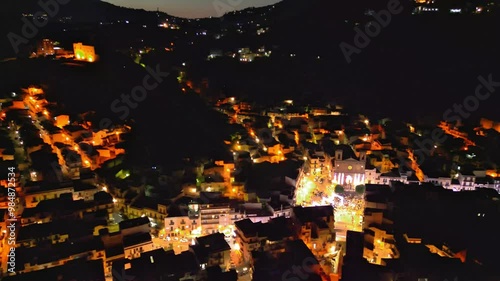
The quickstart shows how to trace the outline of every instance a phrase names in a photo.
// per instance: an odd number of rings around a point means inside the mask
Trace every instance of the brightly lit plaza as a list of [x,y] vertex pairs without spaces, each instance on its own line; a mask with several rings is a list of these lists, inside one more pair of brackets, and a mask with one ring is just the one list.
[[336,237],[337,241],[345,241],[346,234],[347,230],[362,231],[363,216],[364,210],[364,200],[362,195],[352,192],[344,192],[340,195],[335,193],[335,186],[338,185],[328,178],[324,178],[301,172],[297,186],[295,197],[295,204],[298,206],[311,206],[332,205],[335,210],[335,221]]

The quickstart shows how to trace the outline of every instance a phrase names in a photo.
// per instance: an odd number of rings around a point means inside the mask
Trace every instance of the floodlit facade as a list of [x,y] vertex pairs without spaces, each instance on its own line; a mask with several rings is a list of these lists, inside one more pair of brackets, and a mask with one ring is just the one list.
[[96,61],[96,56],[94,46],[83,45],[82,43],[74,43],[73,46],[75,59],[79,60],[92,62]]
[[365,172],[366,154],[364,151],[360,152],[359,159],[350,158],[346,159],[343,159],[343,154],[342,150],[337,150],[335,154],[334,165],[333,179],[333,183],[342,185],[348,190],[353,190],[357,185],[361,185],[365,183]]

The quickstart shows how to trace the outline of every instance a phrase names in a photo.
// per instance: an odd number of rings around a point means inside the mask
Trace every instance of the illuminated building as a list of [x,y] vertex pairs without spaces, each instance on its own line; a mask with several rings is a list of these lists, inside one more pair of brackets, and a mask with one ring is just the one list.
[[173,216],[165,218],[165,233],[166,237],[177,237],[184,238],[192,236],[192,235],[197,236],[201,233],[200,226],[200,218],[192,218],[188,216],[179,216],[175,217]]
[[219,57],[222,57],[223,55],[223,54],[222,50],[218,49],[214,49],[210,51],[210,55],[208,57],[209,60],[212,59]]
[[433,184],[437,186],[441,186],[445,188],[450,189],[451,187],[452,179],[449,175],[436,173],[426,173],[424,178],[424,182],[428,182]]
[[70,124],[70,119],[68,115],[59,115],[54,117],[55,122],[55,126],[60,127],[58,128],[63,128],[65,126]]
[[143,197],[136,199],[133,203],[128,206],[127,214],[129,218],[135,218],[144,217],[148,217],[153,227],[159,226],[161,228],[167,216],[167,207],[166,203],[160,200],[156,202],[152,200]]
[[[361,151],[358,158],[352,152],[352,156],[345,155],[343,150],[339,149],[335,153],[333,173],[333,183],[338,184],[343,186],[345,190],[353,190],[357,185],[361,185],[365,183],[365,175],[366,155],[366,151]],[[352,151],[353,150],[349,148]]]
[[327,154],[322,151],[315,151],[312,153],[310,155],[305,163],[305,171],[311,174],[315,177],[320,178],[329,178],[330,166],[331,160],[328,154]]
[[293,208],[293,218],[297,227],[297,235],[311,249],[318,251],[325,252],[332,247],[335,242],[335,224],[334,209],[332,205],[327,205],[323,206],[306,207],[298,206]]
[[203,269],[213,266],[220,266],[222,270],[228,268],[230,264],[230,251],[231,249],[228,243],[226,242],[224,234],[218,233],[196,238],[194,245],[190,245],[190,251],[194,253],[196,257],[200,264],[200,267]]
[[84,45],[81,43],[74,43],[73,46],[75,59],[85,61],[94,62],[97,58],[95,52],[95,50],[93,46]]
[[[230,209],[229,201],[225,202],[228,198],[222,197],[218,200],[213,198],[209,199],[205,198],[203,205],[192,201],[188,206],[188,214],[187,221],[184,217],[180,220],[185,220],[185,224],[181,224],[181,231],[183,225],[185,226],[186,234],[197,235],[205,234],[206,235],[225,231],[223,230],[232,224],[230,217],[231,207]],[[213,194],[222,195],[219,193],[211,193],[201,192],[202,197],[207,194]],[[176,231],[177,227],[172,228],[167,231]],[[174,219],[174,224],[171,226],[177,226]],[[170,223],[165,226],[170,228]],[[169,220],[172,218],[166,218]]]
[[476,175],[472,172],[468,172],[460,171],[458,174],[458,180],[460,184],[461,188],[461,190],[475,190],[475,183]]
[[231,223],[230,217],[230,213],[231,209],[229,203],[216,203],[212,204],[204,204],[200,205],[201,226],[204,234],[213,234],[219,232],[219,226],[226,227]]
[[[396,241],[393,232],[393,226],[394,222],[384,214],[388,208],[388,204],[385,200],[380,198],[379,194],[375,193],[370,195],[365,195],[365,203],[363,229],[364,229],[364,245],[363,256],[371,263],[385,266],[387,259],[397,259],[401,256],[396,246]],[[371,185],[368,189],[380,191],[381,189],[390,190],[389,185]]]
[[377,183],[379,182],[381,173],[374,167],[372,165],[371,167],[365,168],[365,183],[370,184]]
[[33,186],[33,188],[26,188],[25,193],[25,200],[27,208],[32,208],[36,206],[40,201],[51,199],[58,198],[63,194],[67,193],[74,194],[74,186],[60,186],[56,185],[49,188],[47,187],[43,189],[37,186]]
[[246,219],[235,222],[236,244],[241,252],[242,256],[245,261],[252,261],[252,252],[257,251],[263,251],[274,255],[285,251],[285,247],[286,241],[290,241],[294,239],[294,231],[290,226],[291,219],[283,217],[272,218],[268,223],[256,222],[258,223],[253,222],[249,219]]
[[198,236],[201,234],[200,211],[200,205],[196,202],[192,202],[188,204],[188,212],[187,216],[172,215],[165,218],[165,237],[179,237],[183,238],[193,236]]
[[54,55],[55,53],[54,49],[54,45],[52,41],[48,39],[44,39],[40,42],[39,43],[37,49],[37,56],[45,56]]

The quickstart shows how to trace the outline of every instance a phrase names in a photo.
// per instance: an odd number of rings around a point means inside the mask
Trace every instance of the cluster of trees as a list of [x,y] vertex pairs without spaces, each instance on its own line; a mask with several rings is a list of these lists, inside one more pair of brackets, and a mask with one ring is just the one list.
[[[366,189],[364,185],[359,185],[355,187],[355,192],[359,194],[364,194],[364,193]],[[343,194],[345,191],[344,187],[341,185],[336,185],[334,191],[335,189],[335,193],[339,194]]]

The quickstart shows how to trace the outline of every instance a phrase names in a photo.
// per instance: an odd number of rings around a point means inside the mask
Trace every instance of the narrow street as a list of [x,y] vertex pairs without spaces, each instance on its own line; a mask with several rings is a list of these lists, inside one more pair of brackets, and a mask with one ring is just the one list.
[[455,138],[459,138],[463,140],[464,140],[465,146],[465,147],[470,146],[476,146],[476,144],[468,138],[466,133],[461,132],[453,128],[448,124],[444,122],[441,122],[438,127],[442,129],[445,133],[454,137]]
[[411,149],[407,149],[408,157],[410,159],[411,163],[411,167],[415,172],[415,174],[419,180],[420,181],[424,181],[425,176],[424,175],[423,171],[421,170],[412,150]]

